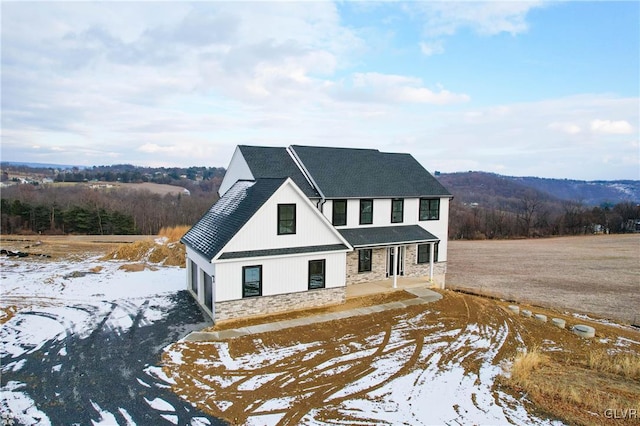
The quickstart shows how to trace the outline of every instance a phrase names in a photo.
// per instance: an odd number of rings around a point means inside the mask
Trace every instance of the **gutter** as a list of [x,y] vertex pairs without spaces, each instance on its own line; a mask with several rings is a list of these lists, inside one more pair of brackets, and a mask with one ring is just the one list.
[[295,151],[291,145],[285,149],[289,154],[304,176],[312,187],[317,191],[321,198],[316,205],[320,212],[323,212],[323,207],[326,202],[326,198],[325,196],[309,172],[304,165],[301,159],[297,155]]

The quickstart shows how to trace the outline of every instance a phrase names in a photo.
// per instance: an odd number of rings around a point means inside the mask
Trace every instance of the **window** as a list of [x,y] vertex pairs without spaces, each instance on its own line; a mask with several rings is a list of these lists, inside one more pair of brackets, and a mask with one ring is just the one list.
[[372,249],[362,249],[357,253],[359,253],[358,272],[370,272],[372,269]]
[[439,207],[440,199],[432,199],[420,198],[419,217],[419,221],[434,220],[439,220]]
[[[418,250],[417,263],[420,264],[429,263],[430,251],[430,244],[418,244]],[[438,262],[438,247],[439,243],[437,241],[434,245],[434,262]]]
[[335,226],[345,226],[347,223],[347,200],[333,200],[332,224]]
[[243,285],[242,289],[243,293],[243,297],[250,297],[261,296],[262,290],[262,268],[261,264],[256,266],[247,266],[243,267]]
[[362,225],[367,224],[373,224],[373,199],[360,199],[360,219],[359,223]]
[[309,276],[308,287],[310,290],[314,289],[325,288],[325,260],[323,259],[321,260],[313,260],[309,261]]
[[191,289],[197,296],[198,292],[198,267],[196,263],[192,260],[190,260],[191,280]]
[[211,276],[207,273],[203,273],[204,275],[204,299],[205,305],[211,312],[213,309],[213,281]]
[[278,204],[278,235],[291,234],[296,234],[296,204]]
[[403,217],[404,199],[395,199],[393,200],[392,200],[391,223],[399,223],[403,222]]

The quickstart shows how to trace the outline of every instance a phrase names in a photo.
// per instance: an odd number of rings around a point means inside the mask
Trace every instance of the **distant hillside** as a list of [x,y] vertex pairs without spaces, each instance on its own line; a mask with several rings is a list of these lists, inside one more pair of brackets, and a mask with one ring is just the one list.
[[636,180],[601,181],[583,181],[563,179],[554,179],[531,177],[513,177],[483,172],[458,172],[438,175],[438,180],[460,201],[464,203],[493,204],[499,200],[511,200],[522,197],[526,194],[548,202],[559,201],[569,201],[578,202],[587,206],[597,206],[607,203],[612,205],[622,202],[629,202],[640,203],[640,181]]

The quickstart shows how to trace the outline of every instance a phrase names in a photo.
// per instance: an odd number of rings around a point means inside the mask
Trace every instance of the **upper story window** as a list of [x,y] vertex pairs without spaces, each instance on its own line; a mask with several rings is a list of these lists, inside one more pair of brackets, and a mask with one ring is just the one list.
[[347,223],[347,200],[333,200],[332,221],[333,226],[345,226]]
[[392,199],[391,223],[402,223],[404,218],[404,199]]
[[373,223],[373,199],[360,199],[360,216],[359,223],[360,225],[371,224]]
[[278,204],[278,235],[292,234],[296,233],[296,204]]
[[440,199],[433,199],[421,198],[419,208],[419,221],[434,220],[439,220],[439,213]]

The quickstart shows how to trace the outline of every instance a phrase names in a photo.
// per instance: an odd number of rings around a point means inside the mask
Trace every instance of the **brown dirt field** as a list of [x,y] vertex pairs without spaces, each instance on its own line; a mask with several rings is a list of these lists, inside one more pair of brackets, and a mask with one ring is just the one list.
[[137,241],[154,240],[155,236],[127,235],[67,235],[59,236],[37,235],[0,235],[0,248],[15,251],[25,252],[34,255],[46,255],[51,256],[52,261],[74,260],[75,259],[84,258],[88,255],[103,255],[110,251],[115,249],[122,244],[132,243]]
[[640,234],[603,235],[522,240],[449,241],[448,253],[447,288],[463,290],[538,305],[585,313],[630,324],[640,324]]
[[[215,416],[224,418],[233,424],[256,423],[264,415],[284,415],[277,424],[297,424],[312,411],[316,420],[337,424],[378,424],[383,422],[373,413],[352,412],[345,415],[344,403],[356,399],[375,399],[375,390],[397,378],[419,370],[424,375],[447,371],[453,365],[463,366],[466,375],[480,379],[482,364],[488,361],[495,365],[512,358],[523,348],[539,347],[552,358],[556,374],[563,371],[586,383],[615,384],[606,389],[616,397],[616,408],[629,407],[639,409],[640,383],[631,378],[596,374],[586,369],[587,356],[592,351],[619,348],[621,342],[633,341],[627,349],[637,357],[640,352],[640,333],[630,328],[587,321],[547,309],[531,308],[534,312],[565,319],[568,328],[578,323],[594,325],[597,331],[597,339],[581,339],[565,329],[510,313],[505,302],[445,290],[443,299],[434,303],[336,321],[237,338],[220,343],[180,342],[172,345],[172,351],[181,353],[178,363],[167,351],[163,358],[165,372],[177,383],[172,388],[177,394]],[[572,408],[565,403],[549,398],[531,403],[523,389],[504,379],[493,384],[491,392],[500,406],[499,390],[505,391],[524,401],[529,410],[544,418],[560,418],[579,424],[616,424],[615,420],[589,413],[589,402]],[[374,365],[382,358],[390,355],[398,365],[397,372],[381,382],[372,380],[369,387],[344,396],[343,392],[364,376],[375,375]],[[282,350],[289,351],[298,345],[307,348],[276,362],[263,361],[242,368],[242,360],[249,360]],[[489,348],[471,343],[478,337],[491,341]],[[341,361],[347,353],[359,353],[367,353]],[[218,361],[229,357],[236,369]],[[438,348],[437,354],[426,349],[428,344]],[[285,408],[273,401],[288,401]],[[549,376],[541,375],[539,380],[549,381]],[[331,373],[338,368],[341,374]],[[373,336],[384,336],[380,341]]]

